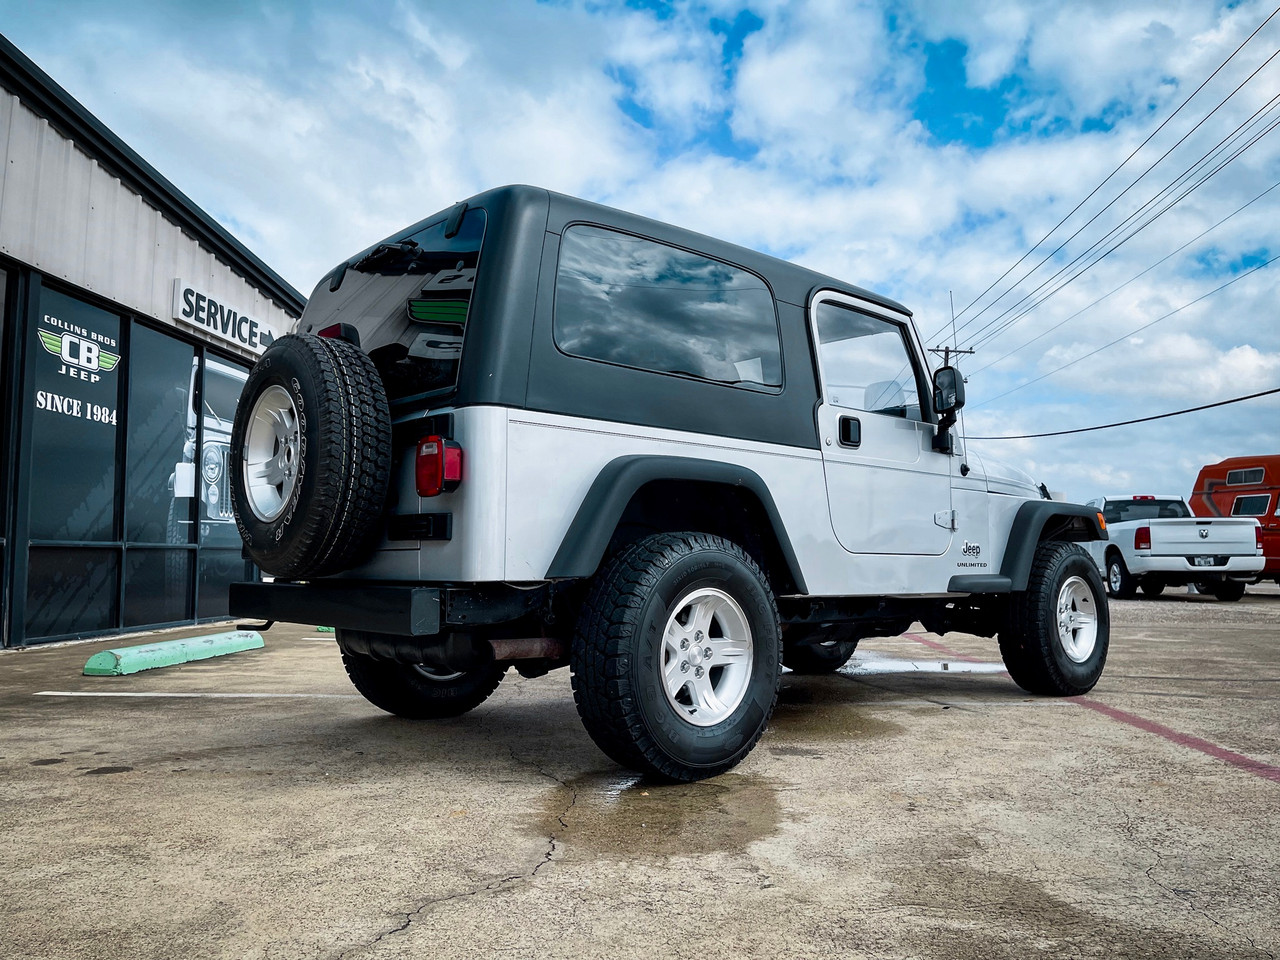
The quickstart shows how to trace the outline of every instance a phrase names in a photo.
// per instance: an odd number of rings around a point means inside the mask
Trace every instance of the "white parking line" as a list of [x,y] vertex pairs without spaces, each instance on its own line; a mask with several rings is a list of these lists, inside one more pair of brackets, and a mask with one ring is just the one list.
[[296,698],[327,699],[361,699],[359,694],[289,693],[229,693],[207,692],[153,692],[95,691],[38,691],[34,696],[69,697],[127,698],[197,698],[220,699],[273,699]]

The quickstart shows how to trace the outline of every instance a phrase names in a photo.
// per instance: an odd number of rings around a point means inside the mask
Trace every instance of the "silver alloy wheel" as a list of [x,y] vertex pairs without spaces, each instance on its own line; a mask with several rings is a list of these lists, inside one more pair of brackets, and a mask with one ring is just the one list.
[[1058,638],[1064,652],[1073,663],[1084,663],[1089,659],[1095,648],[1098,636],[1097,603],[1093,591],[1085,580],[1078,576],[1072,576],[1065,581],[1059,593],[1057,608]]
[[658,664],[667,700],[682,718],[695,726],[708,727],[727,719],[741,703],[749,688],[754,656],[751,628],[741,606],[725,592],[712,588],[699,588],[680,598],[666,624]]
[[1108,581],[1110,589],[1113,594],[1118,594],[1122,586],[1123,574],[1119,561],[1112,561],[1108,567]]
[[300,463],[300,432],[298,411],[290,394],[279,385],[272,385],[260,394],[252,409],[246,433],[242,469],[250,507],[259,520],[268,523],[278,518],[285,510],[297,482]]

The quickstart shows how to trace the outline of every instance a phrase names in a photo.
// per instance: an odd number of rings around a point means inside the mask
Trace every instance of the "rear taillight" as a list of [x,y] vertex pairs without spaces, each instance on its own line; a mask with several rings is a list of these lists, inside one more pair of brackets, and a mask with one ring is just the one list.
[[352,325],[344,323],[337,323],[325,327],[315,332],[318,336],[326,338],[346,340],[358,347],[360,346],[360,338],[359,331]]
[[423,497],[430,497],[454,490],[460,484],[462,472],[462,449],[459,444],[436,435],[432,435],[418,441],[415,460],[415,474],[417,493]]
[[1149,526],[1143,526],[1136,529],[1134,536],[1134,550],[1151,550],[1151,531]]

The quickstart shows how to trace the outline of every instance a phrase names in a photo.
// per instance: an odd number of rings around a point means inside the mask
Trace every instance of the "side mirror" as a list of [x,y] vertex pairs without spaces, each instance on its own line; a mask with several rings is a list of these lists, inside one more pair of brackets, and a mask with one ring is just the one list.
[[962,408],[965,403],[964,381],[958,370],[951,366],[943,366],[936,371],[933,378],[935,410],[942,415],[952,414]]

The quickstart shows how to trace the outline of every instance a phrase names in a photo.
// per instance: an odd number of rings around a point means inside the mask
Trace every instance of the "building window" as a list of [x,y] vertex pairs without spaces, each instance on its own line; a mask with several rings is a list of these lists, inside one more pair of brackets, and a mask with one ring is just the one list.
[[31,404],[28,529],[24,630],[26,642],[227,616],[228,583],[253,577],[253,569],[243,559],[230,505],[228,447],[233,416],[248,372],[245,365],[213,357],[202,348],[51,289],[41,289],[37,323],[28,331],[30,362],[24,402]]
[[554,317],[555,342],[562,351],[573,356],[669,374],[679,374],[722,383],[778,387],[782,382],[780,334],[772,295],[762,279],[742,269],[657,242],[596,227],[577,225],[567,228],[561,240]]
[[28,396],[34,407],[31,449],[29,455],[33,492],[30,505],[30,537],[34,540],[83,541],[110,541],[116,539],[116,462],[119,380],[124,374],[120,344],[120,317],[53,290],[42,290],[39,317],[28,335],[33,377]]

